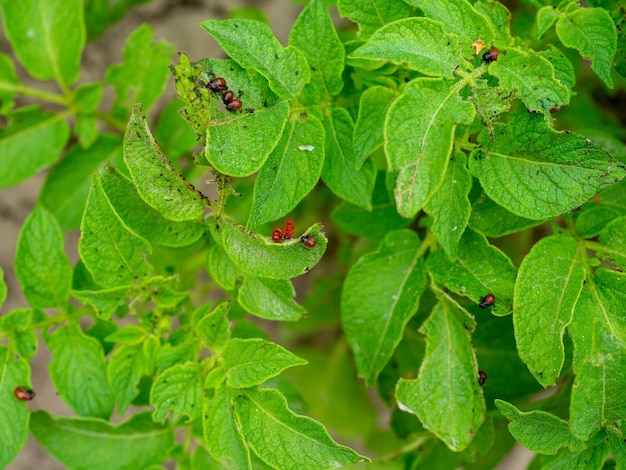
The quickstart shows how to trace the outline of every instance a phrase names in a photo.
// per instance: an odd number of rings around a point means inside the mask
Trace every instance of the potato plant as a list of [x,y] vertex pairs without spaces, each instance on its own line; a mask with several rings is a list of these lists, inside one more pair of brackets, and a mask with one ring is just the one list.
[[[175,45],[154,41],[150,25],[141,25],[127,39],[123,63],[110,65],[102,82],[78,83],[84,46],[141,1],[1,0],[2,29],[13,51],[0,57],[0,187],[7,188],[45,170],[45,184],[21,231],[12,268],[29,306],[0,313],[0,468],[12,462],[31,434],[52,457],[71,469],[163,468],[168,461],[183,469],[230,468],[316,469],[345,467],[494,469],[517,442],[538,454],[531,468],[626,468],[626,185],[626,34],[626,10],[615,1],[524,0],[510,8],[494,0],[309,0],[295,21],[286,44],[279,43],[259,10],[241,10],[230,19],[205,19],[199,26],[219,44],[228,58],[174,57]],[[43,341],[52,354],[47,377],[74,415],[56,416],[38,404],[29,366]],[[71,263],[64,247],[66,234],[80,229],[77,264]],[[163,106],[154,106],[172,78],[178,98]],[[0,306],[8,295],[0,268]],[[112,90],[113,101],[102,101],[106,87]]]

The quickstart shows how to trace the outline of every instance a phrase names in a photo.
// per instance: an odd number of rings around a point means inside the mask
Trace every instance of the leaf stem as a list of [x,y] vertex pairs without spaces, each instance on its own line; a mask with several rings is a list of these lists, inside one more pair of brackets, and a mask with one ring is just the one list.
[[[59,323],[65,322],[70,320],[70,315],[65,313],[61,313],[47,318],[39,322],[29,325],[29,330],[36,330],[41,329],[45,327]],[[11,335],[9,331],[0,331],[0,338],[9,338]]]
[[437,246],[438,242],[436,238],[430,230],[426,232],[426,236],[424,240],[421,244],[418,251],[418,257],[422,257],[426,252],[433,249]]
[[15,85],[7,83],[3,83],[0,87],[0,90],[10,91],[18,93],[23,95],[35,97],[45,101],[51,102],[62,105],[68,105],[68,98],[55,93],[47,92],[39,89],[33,88],[19,84]]
[[228,191],[228,186],[230,182],[229,177],[221,173],[217,173],[214,181],[218,187],[218,196],[217,207],[215,208],[216,216],[219,218],[222,212],[226,205],[226,199]]
[[118,120],[109,114],[96,110],[94,114],[97,119],[98,119],[111,128],[118,131],[122,134],[124,134],[126,130],[126,123]]

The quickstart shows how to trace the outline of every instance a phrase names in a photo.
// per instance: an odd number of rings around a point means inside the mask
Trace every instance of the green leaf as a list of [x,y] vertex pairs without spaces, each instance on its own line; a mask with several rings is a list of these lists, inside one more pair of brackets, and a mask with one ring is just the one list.
[[57,164],[49,172],[39,197],[39,201],[56,217],[61,227],[64,231],[75,229],[79,227],[89,191],[90,177],[103,161],[111,160],[121,154],[121,141],[119,137],[108,134],[102,134],[87,150],[77,145],[73,146]]
[[[623,273],[609,270],[599,267],[594,274],[593,281],[587,278],[587,284],[576,307],[581,313],[575,313],[585,319],[588,330],[596,317],[607,327],[612,335],[621,343],[626,345],[626,319],[623,314],[623,304],[626,300],[626,277]],[[586,341],[591,337],[586,335]],[[589,351],[584,350],[586,355]]]
[[203,425],[205,442],[213,458],[219,462],[225,469],[234,470],[251,469],[250,454],[248,448],[245,443],[234,414],[231,399],[231,391],[226,387],[221,387],[216,390],[212,399],[204,405],[203,418]]
[[[202,136],[207,134],[208,142],[203,141],[205,159],[223,173],[235,176],[251,174],[261,168],[280,139],[289,113],[289,106],[284,100],[280,101],[270,89],[266,79],[252,70],[246,70],[232,60],[204,59],[194,64],[203,70],[198,78],[194,69],[192,79],[192,87],[198,81],[205,83],[216,77],[221,77],[231,84],[232,90],[243,103],[243,109],[239,111],[227,111],[218,93],[207,95],[210,106],[205,112],[203,103],[197,103],[195,112],[207,117],[197,124],[192,121],[193,126],[201,126],[198,135]],[[195,97],[186,99],[192,102],[199,97],[203,99],[208,90],[191,88],[190,92]]]
[[626,320],[621,310],[626,300],[626,275],[620,272],[599,268],[594,272],[594,278],[597,284],[597,303],[603,305],[602,312],[605,324],[609,327],[611,333],[619,342],[626,345]]
[[166,219],[159,212],[148,205],[142,200],[131,181],[113,168],[108,166],[102,175],[102,184],[105,192],[116,212],[128,227],[135,231],[138,235],[151,242],[166,246],[175,247],[187,246],[197,241],[205,233],[206,228],[203,224],[193,221],[187,221],[177,222]]
[[467,168],[467,157],[463,152],[457,151],[451,159],[445,174],[442,184],[425,206],[425,210],[435,218],[431,228],[433,233],[450,258],[456,258],[459,241],[468,223],[470,217],[471,207],[468,197],[472,184],[472,178]]
[[569,59],[565,56],[561,50],[553,45],[550,45],[549,49],[539,52],[540,56],[546,59],[551,63],[555,70],[555,77],[560,83],[569,88],[571,88],[575,85],[576,77],[573,66]]
[[17,57],[29,74],[39,80],[54,79],[65,89],[78,79],[81,56],[85,42],[85,30],[83,18],[83,4],[81,0],[24,0],[19,2],[9,1],[2,1],[2,17],[3,29],[12,46]]
[[85,331],[86,334],[98,340],[103,347],[105,355],[109,354],[115,345],[107,340],[107,337],[117,331],[118,325],[114,322],[110,320],[98,318],[95,318],[92,326]]
[[495,403],[498,409],[509,421],[509,430],[518,442],[528,449],[541,454],[554,455],[561,447],[567,447],[573,451],[585,449],[585,443],[573,436],[568,427],[568,423],[553,415],[542,411],[521,412],[511,404],[501,400],[496,400]]
[[205,390],[214,389],[221,387],[225,383],[226,379],[226,371],[221,367],[215,367],[208,372],[205,379],[203,386]]
[[492,314],[500,316],[510,313],[512,304],[516,270],[509,258],[501,251],[488,243],[486,237],[467,227],[460,241],[456,261],[451,261],[442,249],[432,253],[427,260],[426,267],[434,282],[458,294],[463,295],[478,303],[482,297],[490,293],[494,295],[496,299],[495,303],[489,307]]
[[135,345],[141,342],[146,339],[147,333],[146,329],[137,325],[127,325],[115,330],[112,334],[111,334],[106,337],[106,341],[111,342],[118,343],[124,345]]
[[241,392],[235,400],[235,412],[238,417],[241,431],[249,445],[264,462],[275,468],[300,470],[339,467],[368,460],[347,447],[341,446],[334,442],[322,425],[310,418],[297,415],[290,410],[283,395],[275,389],[265,389],[261,390],[249,389]]
[[483,15],[488,21],[490,25],[490,29],[495,33],[495,38],[494,42],[499,48],[501,44],[507,46],[513,43],[513,39],[511,36],[510,26],[511,20],[511,14],[507,7],[498,1],[494,0],[479,0],[473,3],[473,6],[475,10]]
[[614,458],[616,462],[616,470],[624,470],[624,466],[626,465],[626,446],[624,446],[624,437],[622,433],[619,433],[615,430],[607,429],[607,432],[609,449]]
[[157,373],[161,373],[177,364],[180,364],[197,361],[200,346],[196,340],[192,342],[185,342],[172,347],[172,343],[167,343],[160,348],[156,360]]
[[109,289],[97,290],[73,290],[71,293],[72,297],[76,299],[83,304],[92,306],[97,315],[106,319],[110,319],[117,307],[125,303],[130,286],[125,285],[123,286]]
[[607,225],[614,220],[626,215],[626,183],[620,182],[607,188],[593,198],[591,202],[583,207],[576,220],[576,229],[583,237],[591,237],[595,236]]
[[117,0],[112,2],[108,0],[85,0],[85,22],[87,30],[88,41],[90,42],[98,37],[111,26],[120,20],[125,16],[126,12],[135,6],[150,2],[147,0]]
[[559,132],[552,130],[542,116],[529,114],[523,111],[512,115],[509,125],[495,124],[496,141],[492,142],[488,132],[483,130],[478,139],[482,147],[473,152],[470,159],[470,170],[479,180],[487,195],[497,203],[516,214],[529,219],[539,220],[559,215],[579,206],[602,189],[624,178],[626,171],[623,164],[614,162],[606,151],[579,135],[568,132]]
[[362,39],[367,39],[377,30],[386,24],[409,16],[409,7],[405,3],[392,0],[337,0],[337,6],[339,13],[342,17],[348,17],[359,25],[359,37]]
[[[35,107],[23,107],[8,115],[9,125],[0,130],[0,151],[3,161],[0,171],[0,188],[8,187],[26,179],[55,162],[63,148],[66,144],[69,136],[69,128],[62,114],[45,113]],[[7,1],[1,4],[6,5]]]
[[489,72],[499,78],[501,87],[517,91],[517,96],[521,98],[529,112],[541,112],[549,116],[550,109],[569,104],[570,94],[568,88],[560,83],[556,78],[554,68],[550,62],[541,55],[531,50],[527,53],[518,51],[514,49],[509,49],[506,54],[500,54],[498,60],[493,62],[489,66]]
[[[479,326],[472,336],[472,342],[475,348],[480,369],[487,373],[488,377],[483,390],[488,408],[493,408],[493,399],[498,398],[512,401],[527,400],[542,390],[542,388],[519,357],[515,341],[512,316],[499,317],[481,313],[479,321]],[[563,391],[569,394],[569,389],[564,385]]]
[[10,464],[28,440],[28,433],[30,412],[25,402],[17,400],[13,394],[16,386],[22,386],[31,390],[30,381],[31,372],[28,362],[21,358],[16,357],[5,345],[0,344],[0,414],[2,418],[0,422],[0,439],[2,443],[0,447],[0,466],[4,468]]
[[33,307],[49,307],[64,308],[68,299],[72,281],[72,267],[64,251],[64,244],[63,235],[58,224],[53,215],[41,206],[36,206],[32,213],[28,216],[21,229],[18,241],[15,262],[15,274],[21,286],[28,303]]
[[177,291],[173,286],[178,284],[177,276],[164,277],[160,276],[156,276],[149,279],[144,285],[145,292],[144,294],[147,299],[154,302],[157,306],[165,308],[173,308],[182,302],[190,293],[185,291],[181,292]]
[[289,279],[306,273],[316,265],[326,250],[327,240],[320,227],[316,224],[306,230],[303,236],[315,238],[316,246],[308,249],[300,239],[286,240],[282,243],[275,243],[269,238],[249,233],[229,219],[224,218],[213,223],[212,230],[214,234],[218,234],[221,238],[217,239],[235,265],[244,273],[271,279]]
[[293,321],[299,320],[307,312],[304,308],[296,303],[293,299],[296,295],[295,290],[290,280],[281,280],[269,279],[251,276],[245,276],[243,283],[239,290],[238,299],[239,304],[247,311],[258,317],[270,320]]
[[387,173],[383,171],[378,173],[372,198],[372,210],[368,211],[344,201],[332,212],[331,217],[336,226],[342,230],[348,233],[359,236],[373,238],[383,238],[389,231],[405,228],[412,222],[412,219],[407,219],[400,216],[397,212],[394,199],[387,188],[385,178]]
[[242,274],[238,267],[234,264],[220,245],[214,243],[209,250],[208,255],[208,269],[212,279],[215,281],[218,286],[227,291],[231,291],[235,290],[237,280]]
[[[214,459],[211,456],[204,446],[199,445],[192,454],[189,470],[221,470],[230,468],[234,468],[219,463]],[[244,469],[247,467],[238,467]]]
[[199,416],[202,411],[203,387],[203,374],[199,364],[195,362],[189,362],[184,364],[177,364],[161,373],[155,380],[150,391],[150,404],[156,407],[152,414],[154,422],[163,422],[170,412],[173,423],[176,423],[183,415],[188,416],[189,423]]
[[532,227],[543,223],[540,221],[527,219],[514,214],[496,203],[483,193],[472,205],[469,227],[489,237],[497,238],[502,236],[521,231],[526,228]]
[[291,353],[279,345],[265,340],[256,338],[246,339],[234,338],[228,342],[222,352],[222,366],[227,370],[227,385],[236,388],[246,388],[258,385],[279,374],[284,370],[290,367],[306,364],[305,360]]
[[89,148],[97,139],[99,135],[98,125],[94,113],[97,109],[103,94],[103,85],[100,83],[91,83],[80,86],[76,89],[75,102],[77,109],[76,124],[74,132],[78,138],[80,145],[84,148]]
[[78,114],[93,114],[97,109],[102,97],[104,89],[103,84],[95,82],[97,83],[90,83],[84,84],[76,88],[75,93],[75,103],[77,107]]
[[481,388],[478,382],[478,366],[471,342],[471,333],[475,327],[475,322],[470,315],[447,296],[444,296],[434,308],[432,314],[420,328],[420,332],[426,336],[426,353],[417,378],[413,380],[401,379],[397,386],[396,395],[399,406],[402,410],[416,414],[425,427],[433,432],[453,451],[461,451],[467,447],[483,422],[485,406]]
[[[614,62],[616,71],[622,76],[626,76],[626,35],[620,33],[617,38],[617,45],[615,58]],[[618,10],[614,10],[611,14],[617,30],[621,32],[626,28],[626,10],[623,6]],[[621,470],[618,464],[618,470]]]
[[617,45],[617,34],[615,26],[608,12],[602,8],[577,8],[560,17],[556,24],[556,33],[563,44],[568,47],[577,49],[583,58],[591,59],[591,68],[609,89],[613,87],[611,72]]
[[606,442],[601,442],[596,445],[590,445],[588,448],[578,452],[572,452],[567,449],[562,449],[555,458],[547,462],[542,468],[542,470],[558,470],[583,469],[595,469],[600,470],[607,467],[604,466],[609,450]]
[[2,317],[0,321],[0,326],[4,331],[9,332],[19,329],[24,329],[29,327],[30,322],[33,315],[34,310],[29,308],[21,308],[13,310]]
[[515,286],[513,314],[516,341],[520,358],[524,361],[539,383],[546,388],[554,384],[558,378],[565,359],[563,335],[573,316],[575,306],[583,286],[585,271],[579,254],[576,240],[570,237],[556,235],[543,238],[534,245],[521,264]]
[[624,236],[624,231],[626,227],[626,216],[621,216],[608,223],[599,233],[599,241],[605,246],[606,252],[606,256],[617,265],[623,268],[626,267],[626,239]]
[[224,302],[217,305],[215,309],[210,313],[202,318],[198,323],[195,330],[202,340],[203,344],[208,348],[214,350],[219,350],[223,348],[231,337],[230,324],[228,317],[229,304]]
[[376,408],[362,382],[355,373],[353,358],[347,353],[345,341],[334,342],[326,352],[314,347],[299,348],[296,352],[309,362],[306,367],[290,369],[276,379],[289,380],[286,384],[275,384],[273,378],[266,386],[276,388],[284,394],[292,411],[300,413],[305,411],[311,415],[345,439],[354,439],[376,432],[377,426]]
[[4,272],[1,266],[0,267],[0,310],[6,299],[7,295],[7,287],[6,283],[4,279]]
[[626,207],[620,207],[622,203],[619,203],[616,208],[609,205],[594,206],[587,209],[580,213],[576,219],[576,229],[579,234],[587,239],[595,236],[612,221],[626,214]]
[[323,181],[337,196],[351,203],[367,210],[371,210],[371,195],[375,183],[376,173],[376,168],[372,160],[366,160],[361,169],[357,170],[359,164],[354,148],[352,139],[354,125],[348,112],[345,108],[332,107],[329,113],[324,116],[324,125],[326,138],[325,149],[326,154],[322,174]]
[[174,431],[169,427],[153,423],[148,412],[135,414],[127,421],[118,425],[112,425],[99,419],[69,418],[54,417],[44,411],[36,411],[32,416],[30,429],[37,440],[52,456],[68,468],[88,468],[94,470],[144,468],[164,462],[168,458],[170,449],[175,443]]
[[[626,386],[626,348],[623,336],[624,329],[623,304],[608,303],[599,292],[601,283],[607,284],[603,290],[615,289],[615,282],[624,283],[624,276],[616,273],[611,276],[609,271],[605,271],[596,282],[588,281],[583,290],[575,311],[574,318],[569,328],[570,335],[575,346],[573,366],[575,377],[570,406],[570,425],[572,433],[579,438],[585,440],[601,426],[626,419],[626,404],[623,399],[623,391]],[[623,291],[619,300],[623,301],[625,296]],[[602,277],[610,278],[605,281]],[[620,324],[614,325],[617,320]],[[612,276],[613,285],[610,284]]]
[[561,14],[559,10],[555,6],[549,5],[550,6],[545,6],[539,9],[536,16],[536,23],[537,27],[536,36],[539,40],[543,35],[555,22],[559,18]]
[[465,0],[408,0],[407,3],[418,7],[425,12],[426,17],[444,24],[446,32],[459,36],[459,45],[465,58],[473,58],[475,49],[471,42],[481,39],[485,44],[489,44],[493,42],[495,38],[495,34],[491,27],[489,20],[473,8],[469,1]]
[[452,148],[454,133],[457,124],[470,124],[474,118],[474,107],[459,96],[457,88],[450,82],[439,79],[419,78],[409,83],[404,92],[390,107],[385,124],[385,151],[390,169],[398,171],[395,189],[396,202],[400,216],[413,217],[423,207],[442,184]]
[[304,102],[308,104],[317,104],[339,93],[343,87],[342,73],[344,69],[345,55],[344,47],[338,36],[337,31],[330,16],[326,4],[321,0],[313,0],[303,9],[292,28],[289,38],[289,44],[303,53],[309,65],[311,72],[311,80],[303,90]]
[[225,52],[242,67],[255,69],[268,80],[271,88],[280,98],[292,99],[299,94],[303,87],[310,79],[310,70],[306,59],[300,51],[292,47],[283,48],[273,34],[268,25],[254,20],[242,19],[231,19],[227,20],[208,20],[201,23],[202,27],[213,36]]
[[357,156],[357,169],[360,169],[368,156],[373,152],[384,144],[384,121],[390,105],[392,104],[397,95],[395,91],[385,87],[379,86],[373,86],[368,88],[362,93],[360,98],[358,116],[354,127],[353,138],[354,150]]
[[501,114],[508,112],[511,108],[511,104],[516,96],[516,91],[491,86],[487,80],[483,79],[477,79],[471,86],[472,95],[467,100],[475,104],[476,116],[488,129],[493,141],[494,137],[493,130],[494,123],[498,121]]
[[341,322],[348,342],[354,354],[359,376],[365,379],[366,387],[374,384],[378,375],[389,360],[402,337],[407,323],[417,310],[420,297],[424,290],[426,281],[419,239],[414,232],[407,230],[399,230],[388,233],[381,243],[377,251],[363,256],[352,266],[345,281],[341,299]]
[[18,92],[16,90],[19,85],[19,80],[16,74],[14,65],[12,59],[4,54],[0,53],[0,114],[3,115],[12,109],[14,105],[14,99]]
[[114,405],[114,398],[106,377],[106,365],[102,347],[96,339],[86,335],[75,322],[56,330],[48,340],[48,345],[53,355],[49,368],[51,378],[59,395],[79,415],[92,417],[107,418],[111,415]]
[[164,91],[169,75],[168,66],[175,49],[172,45],[165,42],[154,43],[152,29],[146,24],[142,24],[129,36],[124,49],[124,63],[119,65],[113,65],[108,68],[105,81],[115,88],[116,96],[111,113],[120,119],[126,119],[131,108],[136,103],[141,103],[147,109],[158,100]]
[[[168,103],[160,114],[157,123],[155,131],[155,140],[159,142],[165,154],[169,155],[170,159],[175,159],[184,155],[191,153],[191,149],[197,144],[197,137],[194,131],[181,115],[184,111],[184,104],[179,100],[175,100]],[[205,93],[207,92],[205,87]]]
[[13,310],[3,316],[0,322],[0,330],[4,331],[5,337],[9,338],[10,343],[18,355],[25,359],[29,360],[37,353],[38,339],[36,334],[30,327],[31,319],[35,310],[26,308]]
[[198,63],[209,73],[226,79],[227,83],[236,84],[232,89],[242,100],[244,109],[237,111],[228,111],[220,99],[212,99],[210,113],[211,119],[208,124],[206,144],[204,154],[208,162],[222,173],[239,177],[248,176],[259,170],[265,163],[268,157],[279,142],[289,114],[289,103],[284,100],[278,102],[261,75],[244,69],[231,60],[205,60]]
[[115,350],[108,363],[107,370],[108,381],[114,393],[117,404],[117,412],[119,416],[123,416],[130,404],[139,392],[137,385],[141,376],[150,372],[150,366],[146,361],[144,350],[146,343],[139,343],[135,344],[123,344]]
[[84,148],[89,148],[97,139],[99,135],[98,123],[94,115],[88,114],[78,114],[76,117],[76,124],[74,128],[74,133],[78,139],[80,146]]
[[[206,87],[201,77],[202,68],[196,64],[191,64],[189,57],[184,53],[179,53],[179,65],[171,66],[171,70],[175,80],[175,85],[178,96],[185,104],[180,113],[197,135],[200,142],[204,144],[206,140],[206,131],[211,117],[209,109],[210,105],[210,92]],[[160,138],[157,127],[157,139]],[[166,142],[159,140],[163,145]]]
[[163,215],[167,219],[175,221],[182,221],[200,219],[204,212],[203,196],[178,173],[167,158],[160,150],[151,133],[143,113],[141,104],[137,104],[133,108],[129,123],[124,138],[124,160],[139,194],[144,201]]
[[423,17],[412,17],[395,21],[382,27],[375,32],[365,44],[351,53],[349,58],[379,60],[383,60],[415,70],[427,75],[431,76],[452,78],[454,70],[461,65],[463,61],[457,38],[453,35],[444,33],[444,25],[439,22]]
[[107,288],[126,286],[131,284],[136,280],[147,277],[152,267],[145,261],[145,254],[152,250],[148,242],[131,231],[123,222],[113,208],[102,187],[102,182],[99,176],[94,175],[81,226],[82,233],[78,246],[80,257],[98,285]]
[[252,207],[248,225],[254,227],[266,222],[276,220],[292,211],[296,206],[316,185],[321,175],[324,162],[324,155],[325,135],[323,126],[317,118],[310,114],[305,117],[293,115],[285,127],[280,140],[264,164],[260,169],[255,182]]

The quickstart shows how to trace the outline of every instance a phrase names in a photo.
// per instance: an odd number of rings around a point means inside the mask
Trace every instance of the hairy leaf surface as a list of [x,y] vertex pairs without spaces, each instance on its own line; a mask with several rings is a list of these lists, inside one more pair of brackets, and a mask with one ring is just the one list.
[[582,136],[568,132],[553,131],[540,115],[530,115],[524,111],[513,115],[508,125],[499,124],[495,125],[495,143],[486,130],[481,133],[478,140],[482,147],[473,152],[470,159],[470,170],[480,181],[487,195],[497,203],[516,214],[529,219],[539,220],[556,216],[576,208],[601,190],[626,176],[626,170],[623,164],[613,161],[606,151]]
[[583,286],[585,271],[580,259],[577,243],[573,238],[555,235],[541,239],[534,245],[521,264],[515,286],[513,317],[516,341],[520,357],[527,365],[537,380],[545,387],[553,385],[559,376],[565,357],[563,341],[563,335],[573,316],[575,306]]
[[361,59],[384,60],[418,71],[426,75],[440,77],[452,78],[455,68],[461,65],[463,61],[457,38],[453,35],[444,33],[444,25],[439,22],[422,17],[401,19],[382,27],[373,34],[365,44],[349,54],[351,58]]
[[242,19],[229,19],[227,20],[208,20],[201,23],[202,27],[215,38],[225,52],[242,67],[255,69],[268,80],[273,91],[282,98],[289,99],[294,98],[310,79],[310,69],[306,59],[300,51],[293,47],[283,48],[275,37],[268,25],[254,20]]
[[273,467],[288,470],[299,470],[337,467],[367,461],[365,457],[360,456],[352,450],[334,442],[322,425],[310,418],[297,415],[290,410],[283,395],[275,389],[249,389],[241,392],[235,400],[235,412],[239,420],[242,432],[249,445],[262,460]]
[[390,107],[385,124],[385,151],[390,170],[398,170],[395,188],[395,194],[398,211],[403,217],[412,217],[423,207],[442,184],[451,152],[455,128],[459,124],[470,124],[474,117],[474,107],[460,97],[456,88],[449,82],[439,79],[418,78],[409,83],[404,92]]

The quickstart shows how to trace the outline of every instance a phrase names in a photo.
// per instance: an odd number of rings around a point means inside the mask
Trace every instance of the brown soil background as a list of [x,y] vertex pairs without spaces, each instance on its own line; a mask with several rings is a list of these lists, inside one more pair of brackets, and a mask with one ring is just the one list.
[[[270,26],[282,44],[286,44],[290,29],[303,6],[287,0],[153,0],[150,4],[132,9],[121,22],[111,27],[101,38],[87,45],[83,57],[83,66],[79,82],[84,83],[104,80],[105,72],[108,65],[122,62],[124,43],[133,30],[144,22],[152,26],[155,41],[167,41],[175,45],[177,51],[186,52],[193,61],[207,57],[221,57],[223,53],[217,44],[199,25],[204,19],[227,18],[230,9],[243,6],[254,6],[263,11],[269,19]],[[0,261],[8,288],[8,297],[1,311],[7,312],[17,308],[28,307],[14,275],[13,262],[20,227],[34,206],[46,174],[39,174],[20,184],[0,191]],[[28,405],[32,410],[43,409],[58,415],[73,416],[73,411],[59,399],[48,376],[47,367],[51,356],[44,343],[40,341],[39,350],[32,363],[32,384],[37,393],[36,399]],[[27,444],[15,460],[8,466],[6,470],[60,470],[65,468],[48,454],[34,439],[31,435]],[[520,446],[499,466],[497,470],[516,470],[525,468],[533,454]],[[76,248],[78,233],[66,234],[66,251],[73,263],[78,257]],[[166,93],[156,108],[172,99],[176,95],[171,79]],[[11,48],[3,35],[0,39],[0,51],[11,55]],[[112,98],[109,89],[105,94],[105,101]],[[21,73],[21,77],[28,83],[28,77]],[[23,72],[17,63],[18,73]],[[100,109],[108,109],[106,105]]]

